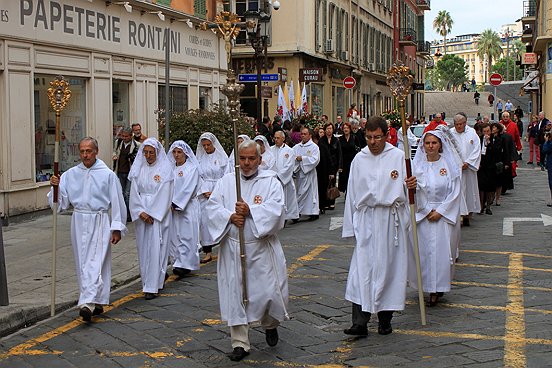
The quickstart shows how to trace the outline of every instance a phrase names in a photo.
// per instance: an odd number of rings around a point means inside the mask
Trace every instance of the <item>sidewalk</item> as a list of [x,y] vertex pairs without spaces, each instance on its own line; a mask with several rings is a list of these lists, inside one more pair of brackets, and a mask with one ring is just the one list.
[[[27,326],[50,316],[51,291],[52,245],[52,214],[12,224],[2,229],[3,233],[5,258],[9,297],[9,306],[0,306],[0,337],[5,336]],[[58,215],[56,306],[57,311],[65,310],[76,305],[78,298],[78,291],[74,259],[70,241],[70,227],[71,215]],[[128,223],[129,233],[116,245],[112,249],[112,290],[135,280],[139,277],[139,271],[134,230],[134,224]]]

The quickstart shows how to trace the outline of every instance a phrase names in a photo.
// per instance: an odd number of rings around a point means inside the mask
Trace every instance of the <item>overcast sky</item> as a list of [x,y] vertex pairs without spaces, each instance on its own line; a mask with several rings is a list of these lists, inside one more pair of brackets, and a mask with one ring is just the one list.
[[452,33],[447,37],[453,37],[458,35],[474,33],[480,33],[485,29],[490,28],[496,31],[500,30],[503,24],[513,23],[518,19],[522,17],[523,11],[523,0],[431,0],[431,10],[425,12],[425,41],[432,41],[437,38],[442,39],[433,29],[432,24],[437,14],[441,10],[447,10],[450,14],[453,20]]

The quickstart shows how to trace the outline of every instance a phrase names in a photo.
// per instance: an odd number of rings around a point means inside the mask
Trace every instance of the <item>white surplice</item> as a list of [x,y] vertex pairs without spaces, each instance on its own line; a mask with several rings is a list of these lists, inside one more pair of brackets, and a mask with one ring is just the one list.
[[[418,180],[416,195],[416,220],[418,224],[417,230],[422,274],[423,290],[429,293],[450,291],[451,283],[460,234],[460,226],[461,176],[451,177],[452,170],[444,159],[440,158],[437,162],[427,162],[425,169],[422,174],[417,172],[417,168],[413,166],[413,170]],[[409,257],[409,285],[417,289],[417,279],[415,262],[413,257]],[[431,222],[426,218],[432,209],[442,215],[441,219],[435,222]]]
[[197,192],[199,184],[199,170],[188,159],[183,165],[174,167],[174,185],[172,203],[176,206],[172,214],[172,240],[171,255],[174,259],[174,267],[182,268],[190,270],[197,270],[200,268],[198,247],[199,239],[200,204],[197,196]]
[[212,238],[221,242],[217,267],[217,278],[221,315],[221,319],[228,322],[229,327],[258,322],[267,314],[279,321],[287,319],[288,288],[287,279],[286,260],[277,234],[284,226],[284,198],[282,186],[273,171],[259,170],[257,176],[248,180],[241,179],[241,196],[250,208],[250,214],[246,217],[244,229],[247,288],[249,304],[244,308],[242,301],[242,276],[238,236],[238,228],[230,222],[230,217],[235,211],[236,197],[234,173],[229,173],[217,182],[206,208],[208,219],[207,227],[211,233]]
[[294,171],[296,175],[296,182],[298,209],[299,214],[304,215],[319,215],[319,201],[318,184],[316,168],[320,161],[320,153],[319,148],[311,139],[306,143],[300,143],[294,146],[293,149],[296,157],[301,155],[302,161],[295,161],[295,166]]
[[[74,209],[71,221],[71,240],[75,260],[79,290],[79,306],[92,303],[105,305],[109,303],[111,280],[111,232],[117,230],[126,233],[126,209],[119,180],[116,174],[102,161],[97,159],[91,168],[87,168],[81,163],[65,172],[61,177],[59,187],[58,207],[59,211],[66,210],[72,205]],[[53,208],[53,188],[48,194],[49,203]],[[108,213],[111,208],[111,221]]]
[[356,244],[350,266],[345,295],[346,299],[361,306],[363,311],[373,313],[381,311],[395,311],[404,309],[407,277],[407,251],[411,242],[409,234],[410,224],[406,184],[405,183],[406,173],[404,161],[404,153],[387,142],[384,149],[379,155],[373,155],[366,146],[353,159],[351,166],[345,205],[342,237],[356,237]]
[[[158,159],[153,165],[144,164],[137,177],[132,180],[130,199],[130,212],[135,225],[136,239],[143,290],[146,293],[156,293],[163,288],[165,275],[167,270],[168,254],[170,244],[171,202],[173,191],[172,171],[169,179],[160,177],[160,163]],[[147,224],[138,217],[143,212],[149,214],[154,220],[153,224]]]
[[282,184],[284,192],[286,210],[285,211],[285,220],[296,219],[299,217],[296,190],[293,175],[295,163],[295,154],[292,148],[291,149],[285,142],[280,148],[275,145],[271,147],[272,154],[275,158],[275,166],[273,170],[277,173],[278,178]]
[[206,228],[207,216],[205,209],[208,199],[204,197],[203,193],[212,192],[218,180],[223,177],[227,169],[228,159],[225,153],[217,154],[217,150],[211,154],[205,154],[198,157],[201,172],[199,189],[197,193],[201,208],[200,239],[201,244],[207,246],[216,244],[209,234],[209,229]]
[[466,125],[464,132],[458,133],[453,126],[450,131],[456,140],[458,148],[461,150],[460,155],[463,161],[468,164],[468,167],[462,171],[462,194],[460,215],[467,215],[471,212],[479,212],[481,208],[477,177],[477,172],[479,168],[481,159],[481,150],[480,141],[478,136],[474,129]]

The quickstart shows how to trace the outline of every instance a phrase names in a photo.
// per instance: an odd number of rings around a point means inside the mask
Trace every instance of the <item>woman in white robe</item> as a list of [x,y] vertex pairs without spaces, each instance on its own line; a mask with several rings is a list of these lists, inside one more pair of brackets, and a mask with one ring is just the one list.
[[266,137],[262,135],[259,135],[254,138],[254,141],[260,146],[261,150],[261,155],[262,161],[258,169],[267,170],[274,170],[276,163],[275,157],[273,155],[270,146]]
[[[233,172],[235,172],[235,165],[234,152],[234,148],[228,158],[228,163],[226,171],[226,173]],[[251,139],[248,135],[244,134],[240,135],[238,135],[237,142],[238,147],[242,142],[251,140]]]
[[172,223],[171,246],[170,255],[174,259],[173,270],[174,274],[181,277],[186,275],[192,270],[199,270],[199,234],[200,206],[197,197],[197,192],[199,185],[199,164],[196,157],[189,145],[181,140],[173,142],[169,150],[168,157],[173,165],[174,171],[174,186],[172,202]]
[[[439,297],[450,290],[460,232],[461,177],[462,173],[453,156],[453,149],[447,136],[439,130],[426,132],[422,137],[413,162],[413,175],[418,178],[418,187],[416,193],[416,220],[418,224],[418,235],[423,287],[424,292],[430,292],[429,306],[436,305]],[[409,263],[409,278],[410,286],[417,288],[417,279],[414,259],[410,256]]]
[[228,157],[220,143],[213,133],[207,132],[201,135],[198,141],[196,152],[196,156],[200,166],[200,186],[197,195],[200,202],[201,210],[200,235],[200,241],[205,256],[199,263],[206,263],[212,261],[212,248],[216,243],[209,234],[209,230],[206,228],[207,216],[205,209],[207,202],[216,183],[226,172],[228,161]]
[[163,287],[167,268],[169,247],[170,245],[171,201],[173,193],[173,167],[168,159],[161,143],[156,138],[147,138],[140,147],[138,153],[129,173],[129,178],[132,182],[130,198],[130,211],[132,219],[135,223],[136,238],[143,289],[146,301],[154,298]]

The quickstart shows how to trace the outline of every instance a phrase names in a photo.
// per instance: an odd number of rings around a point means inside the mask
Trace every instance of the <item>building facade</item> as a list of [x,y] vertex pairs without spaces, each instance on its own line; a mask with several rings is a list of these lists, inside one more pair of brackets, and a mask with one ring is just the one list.
[[[165,103],[165,38],[169,30],[170,60],[170,99],[172,111],[185,111],[221,99],[219,87],[226,80],[226,56],[222,42],[213,33],[197,30],[195,26],[215,12],[216,2],[196,1],[201,7],[199,12],[189,10],[190,15],[164,4],[141,1],[120,2],[71,0],[19,0],[0,3],[0,149],[0,212],[11,216],[47,207],[46,193],[48,192],[54,152],[55,114],[50,106],[46,92],[56,75],[61,74],[70,82],[71,98],[61,117],[60,170],[64,171],[79,162],[78,141],[85,136],[95,137],[99,142],[99,157],[110,166],[114,136],[120,128],[136,122],[141,123],[143,132],[149,136],[158,136],[158,111]],[[189,9],[190,1],[173,4],[182,9]]]

